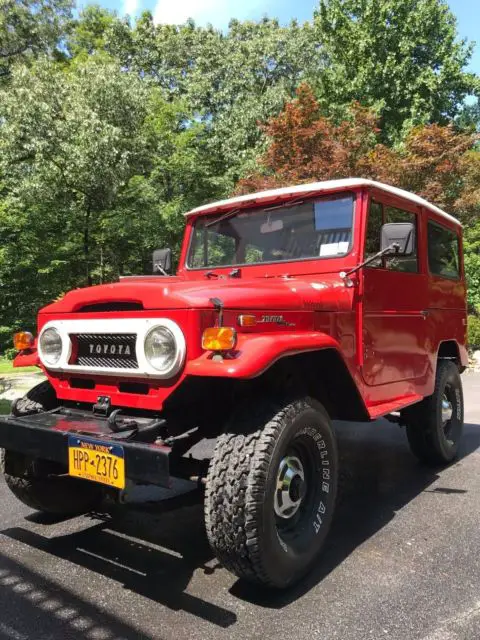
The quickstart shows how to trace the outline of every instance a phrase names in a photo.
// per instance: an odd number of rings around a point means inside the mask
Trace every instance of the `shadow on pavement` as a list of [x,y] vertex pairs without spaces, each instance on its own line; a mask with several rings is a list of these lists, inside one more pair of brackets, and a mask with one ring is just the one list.
[[37,549],[105,576],[133,592],[176,611],[182,610],[218,626],[225,628],[237,622],[235,613],[185,592],[195,570],[202,567],[206,575],[214,573],[216,566],[205,566],[213,558],[205,536],[203,524],[203,505],[198,504],[161,514],[145,513],[133,511],[118,512],[113,519],[105,516],[99,524],[97,516],[91,516],[98,522],[90,528],[77,533],[53,538],[48,538],[23,528],[13,528],[2,531],[2,534]]
[[[103,575],[122,584],[128,589],[174,610],[184,610],[224,629],[237,622],[235,614],[204,599],[185,592],[195,571],[200,568],[207,575],[215,572],[219,565],[213,558],[205,536],[202,504],[196,504],[162,513],[121,512],[81,532],[49,539],[20,527],[4,530],[2,534],[47,553]],[[340,494],[335,522],[323,555],[314,569],[300,584],[284,592],[265,592],[236,580],[230,592],[237,597],[270,608],[282,608],[302,596],[319,583],[359,546],[390,522],[398,511],[437,480],[440,472],[421,466],[410,453],[404,431],[382,420],[372,424],[337,423],[341,468]],[[480,446],[480,425],[467,424],[459,463]],[[442,493],[462,493],[468,491],[468,486],[437,486],[434,491]],[[214,595],[223,588],[211,576],[206,592]]]
[[85,602],[70,591],[43,577],[39,574],[6,557],[1,554],[0,583],[0,640],[10,640],[32,638],[59,638],[73,640],[97,639],[110,640],[119,638],[137,640],[140,636],[138,631],[92,604]]

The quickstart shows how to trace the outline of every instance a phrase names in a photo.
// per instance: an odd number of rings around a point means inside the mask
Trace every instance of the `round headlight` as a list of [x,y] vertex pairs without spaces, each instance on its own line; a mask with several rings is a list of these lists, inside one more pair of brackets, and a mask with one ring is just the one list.
[[164,373],[168,372],[176,366],[178,355],[178,348],[176,339],[172,331],[164,326],[157,326],[149,331],[145,338],[144,346],[146,359],[152,367],[159,371]]
[[43,332],[40,337],[40,350],[43,362],[47,365],[54,366],[59,361],[62,351],[62,340],[58,331],[54,328],[50,327]]

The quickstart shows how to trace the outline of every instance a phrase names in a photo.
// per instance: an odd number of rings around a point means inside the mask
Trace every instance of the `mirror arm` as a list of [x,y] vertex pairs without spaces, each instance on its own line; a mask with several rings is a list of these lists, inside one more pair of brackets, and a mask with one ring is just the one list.
[[156,269],[156,271],[161,272],[159,273],[163,276],[167,276],[169,275],[161,265],[157,263],[155,267]]
[[340,277],[344,280],[346,285],[350,287],[353,286],[353,282],[350,280],[350,276],[377,259],[383,257],[384,255],[393,251],[398,254],[401,246],[397,243],[392,243],[392,244],[380,251],[374,255],[368,258],[358,265],[352,269],[346,272],[344,271],[340,272]]

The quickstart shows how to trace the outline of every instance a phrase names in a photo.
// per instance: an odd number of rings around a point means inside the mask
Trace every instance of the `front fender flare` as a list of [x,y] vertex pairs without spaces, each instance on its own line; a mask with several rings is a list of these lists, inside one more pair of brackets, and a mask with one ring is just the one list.
[[41,363],[39,357],[38,352],[36,348],[32,349],[19,352],[15,357],[13,361],[13,368],[25,367],[29,367],[34,366],[41,367]]
[[338,342],[326,333],[313,332],[296,332],[274,333],[266,335],[243,334],[239,336],[236,348],[231,356],[225,355],[222,360],[214,358],[212,352],[206,352],[196,359],[188,361],[185,370],[185,375],[212,377],[221,377],[239,379],[247,379],[254,378],[260,375],[281,358],[298,354],[332,348],[341,354]]

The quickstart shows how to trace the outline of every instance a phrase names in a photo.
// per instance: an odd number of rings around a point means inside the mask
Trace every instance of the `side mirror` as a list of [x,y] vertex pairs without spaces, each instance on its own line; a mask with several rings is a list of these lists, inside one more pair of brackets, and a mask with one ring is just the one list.
[[153,252],[153,274],[158,275],[156,274],[167,275],[170,273],[172,260],[172,253],[170,248],[166,248],[164,249],[158,249]]
[[[410,256],[414,254],[415,250],[415,226],[411,223],[385,223],[381,229],[381,250],[385,252],[385,254],[392,253],[403,256]],[[391,250],[393,251],[387,253],[387,251],[393,245],[396,247]]]

